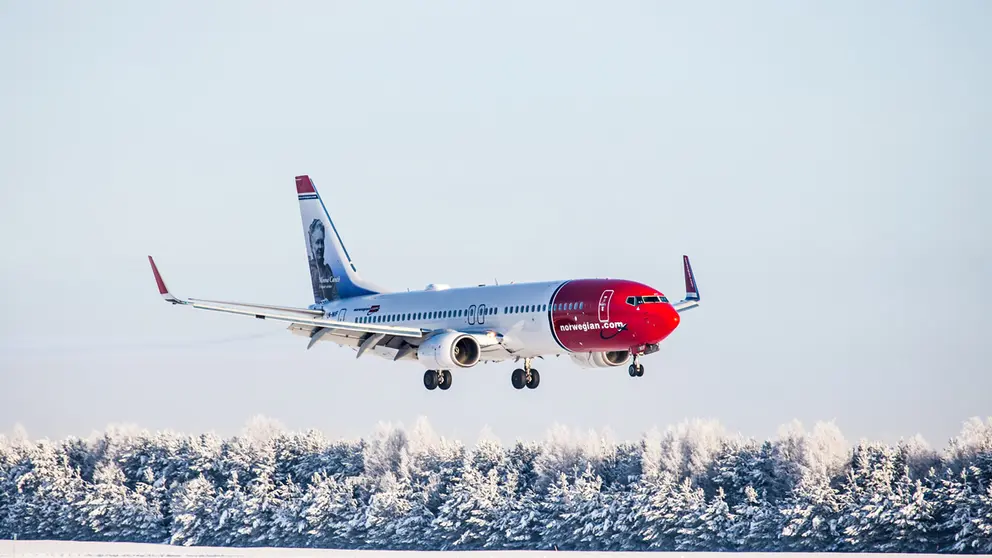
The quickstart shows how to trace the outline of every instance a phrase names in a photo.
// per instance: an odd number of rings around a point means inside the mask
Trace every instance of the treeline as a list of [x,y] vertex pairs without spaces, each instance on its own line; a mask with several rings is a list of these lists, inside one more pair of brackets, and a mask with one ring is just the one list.
[[149,542],[182,545],[310,547],[353,549],[520,549],[725,551],[992,552],[992,417],[986,423],[974,418],[938,453],[915,438],[893,445],[863,442],[850,446],[832,424],[818,424],[810,433],[791,425],[774,440],[761,441],[729,435],[715,422],[695,421],[645,435],[636,442],[615,442],[597,433],[579,436],[562,429],[553,430],[546,441],[505,445],[487,439],[471,447],[437,437],[423,420],[409,431],[386,425],[364,440],[328,440],[318,432],[288,433],[261,419],[233,438],[113,430],[87,440],[30,441],[22,437],[0,438],[0,538]]

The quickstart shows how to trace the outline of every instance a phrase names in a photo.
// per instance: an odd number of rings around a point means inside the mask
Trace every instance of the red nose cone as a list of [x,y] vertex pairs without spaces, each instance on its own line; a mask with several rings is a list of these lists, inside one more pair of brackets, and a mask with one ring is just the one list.
[[653,307],[649,316],[646,321],[650,338],[648,342],[655,343],[659,342],[669,336],[676,328],[680,321],[679,315],[670,304],[660,304]]

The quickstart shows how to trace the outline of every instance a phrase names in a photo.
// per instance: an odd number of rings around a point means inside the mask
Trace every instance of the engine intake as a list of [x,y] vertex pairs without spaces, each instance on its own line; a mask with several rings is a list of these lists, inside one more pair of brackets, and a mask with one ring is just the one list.
[[574,362],[581,367],[586,368],[606,368],[622,366],[630,360],[630,351],[606,351],[604,352],[595,352],[572,354],[571,357]]
[[417,357],[428,369],[445,370],[456,368],[468,368],[473,366],[479,361],[481,354],[480,346],[478,342],[473,336],[458,332],[447,332],[435,335],[424,341],[418,348]]

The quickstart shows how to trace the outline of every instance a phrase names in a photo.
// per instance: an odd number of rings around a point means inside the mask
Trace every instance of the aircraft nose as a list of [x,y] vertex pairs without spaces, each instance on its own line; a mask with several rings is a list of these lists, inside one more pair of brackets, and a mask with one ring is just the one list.
[[666,318],[671,324],[672,331],[679,325],[680,321],[680,315],[674,308],[671,304],[665,304],[665,310]]
[[647,318],[647,322],[653,342],[657,342],[662,340],[672,333],[677,327],[680,322],[680,317],[677,311],[669,304],[659,304],[653,310]]

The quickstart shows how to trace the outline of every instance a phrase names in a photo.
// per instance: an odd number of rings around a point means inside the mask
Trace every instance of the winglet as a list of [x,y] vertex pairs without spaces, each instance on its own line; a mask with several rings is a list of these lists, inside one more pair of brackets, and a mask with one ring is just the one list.
[[689,259],[687,255],[683,255],[684,265],[685,286],[686,292],[686,300],[693,300],[697,301],[700,300],[699,292],[696,283]]
[[167,301],[174,304],[185,304],[186,302],[175,297],[169,292],[153,259],[150,255],[148,257],[157,285],[160,295]]

